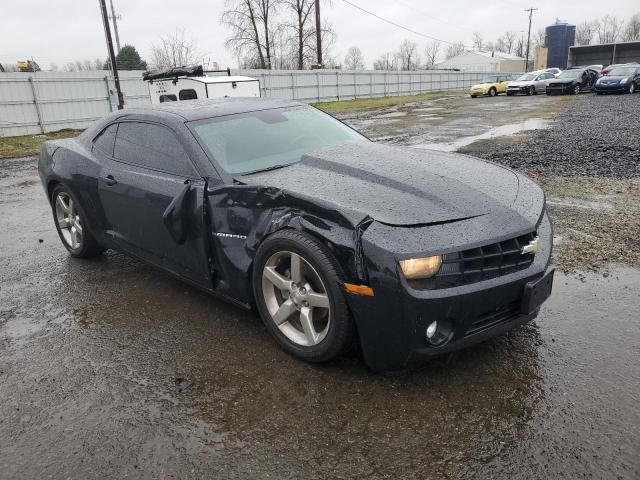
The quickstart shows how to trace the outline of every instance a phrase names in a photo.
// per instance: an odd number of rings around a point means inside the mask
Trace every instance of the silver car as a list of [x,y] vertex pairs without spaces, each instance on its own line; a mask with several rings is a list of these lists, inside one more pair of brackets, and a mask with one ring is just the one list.
[[524,74],[515,81],[509,82],[506,92],[508,96],[519,94],[534,95],[539,92],[545,92],[546,87],[550,80],[554,79],[555,75],[550,71],[537,71]]

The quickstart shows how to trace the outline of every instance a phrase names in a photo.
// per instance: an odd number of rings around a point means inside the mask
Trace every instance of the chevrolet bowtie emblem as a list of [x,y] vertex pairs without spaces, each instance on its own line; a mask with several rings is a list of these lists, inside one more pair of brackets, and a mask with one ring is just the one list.
[[521,253],[522,255],[529,254],[533,254],[537,253],[538,249],[539,241],[539,237],[536,237],[530,242],[522,248]]

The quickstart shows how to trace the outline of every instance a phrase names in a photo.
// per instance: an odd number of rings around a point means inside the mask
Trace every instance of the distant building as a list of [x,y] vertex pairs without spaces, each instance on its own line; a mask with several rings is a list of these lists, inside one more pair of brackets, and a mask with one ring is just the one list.
[[534,51],[534,64],[533,71],[542,70],[548,68],[547,65],[548,53],[548,49],[544,47],[536,47]]
[[573,46],[575,42],[575,37],[576,27],[560,20],[556,20],[556,24],[546,27],[545,32],[545,46],[548,50],[547,55],[547,67],[565,69],[567,66],[569,47]]
[[499,73],[517,73],[525,71],[525,59],[518,56],[502,52],[496,52],[466,51],[435,66],[438,69],[453,69],[463,71],[467,71]]
[[629,42],[623,42],[607,44],[600,44],[570,47],[568,57],[568,66],[597,65],[607,66],[611,64],[636,62],[640,63],[640,41],[631,41]]

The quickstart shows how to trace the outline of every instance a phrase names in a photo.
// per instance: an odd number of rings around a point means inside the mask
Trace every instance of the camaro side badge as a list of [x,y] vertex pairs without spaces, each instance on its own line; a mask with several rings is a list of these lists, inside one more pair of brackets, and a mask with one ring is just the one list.
[[539,237],[536,237],[536,238],[522,248],[521,253],[523,255],[531,253],[534,254],[538,252]]
[[218,237],[229,238],[242,239],[246,239],[247,237],[248,236],[233,234],[229,233],[215,232],[213,233]]

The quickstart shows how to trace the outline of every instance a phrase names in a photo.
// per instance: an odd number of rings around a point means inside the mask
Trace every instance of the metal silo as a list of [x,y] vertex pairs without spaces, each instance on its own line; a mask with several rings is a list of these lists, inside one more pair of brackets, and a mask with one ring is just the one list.
[[576,27],[565,22],[558,21],[554,24],[545,28],[545,45],[548,50],[547,63],[548,68],[554,67],[564,69],[567,67],[569,47],[574,45]]

